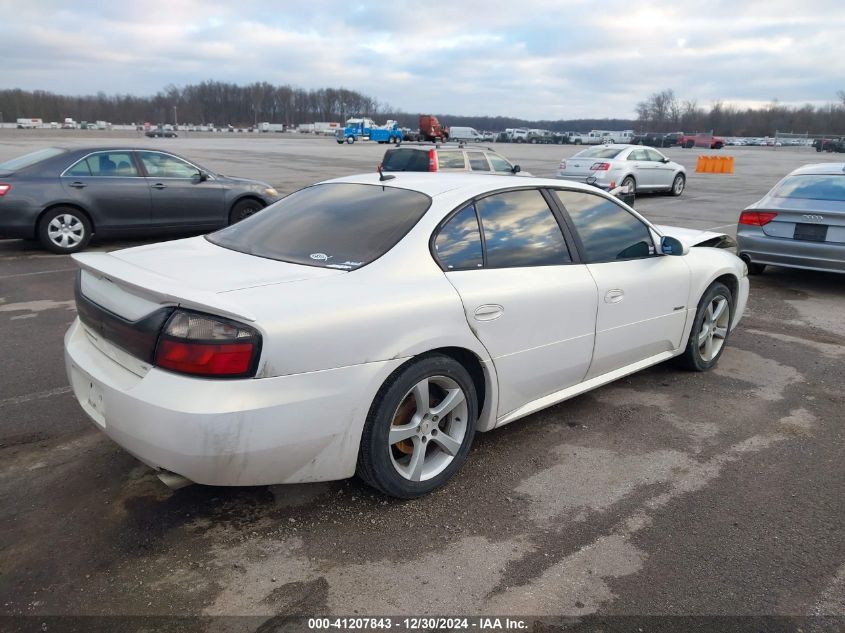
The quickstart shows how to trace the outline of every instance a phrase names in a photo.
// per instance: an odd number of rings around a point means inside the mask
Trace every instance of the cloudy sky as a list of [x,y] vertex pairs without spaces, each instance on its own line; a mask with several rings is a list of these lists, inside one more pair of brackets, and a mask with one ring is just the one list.
[[154,94],[170,83],[181,85],[212,79],[243,83],[263,80],[312,88],[328,86],[354,88],[402,110],[465,114],[496,114],[529,118],[632,117],[635,104],[653,92],[671,87],[680,98],[695,99],[705,107],[717,99],[742,105],[771,102],[824,104],[836,100],[836,92],[845,88],[845,11],[842,0],[727,0],[656,2],[629,0],[522,0],[506,2],[472,0],[393,2],[268,1],[166,0],[102,1],[0,0],[0,88],[40,89],[67,94],[110,93]]

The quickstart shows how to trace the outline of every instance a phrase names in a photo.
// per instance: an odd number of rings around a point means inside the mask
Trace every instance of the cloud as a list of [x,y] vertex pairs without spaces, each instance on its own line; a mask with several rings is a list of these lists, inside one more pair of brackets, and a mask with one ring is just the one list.
[[406,111],[517,116],[531,119],[632,116],[635,104],[653,92],[671,87],[680,98],[696,99],[702,106],[713,102],[764,103],[776,98],[785,103],[827,103],[845,84],[840,62],[845,52],[845,15],[838,0],[735,2],[716,0],[707,3],[605,2],[526,0],[514,4],[485,1],[374,2],[340,3],[321,0],[293,4],[244,0],[237,2],[140,0],[129,5],[97,0],[69,5],[65,2],[22,3],[0,0],[1,14],[15,18],[0,21],[0,58],[4,59],[3,86],[80,95],[99,91],[151,95],[170,83],[181,85],[211,78],[239,83],[266,81],[306,87],[341,86],[359,90]]

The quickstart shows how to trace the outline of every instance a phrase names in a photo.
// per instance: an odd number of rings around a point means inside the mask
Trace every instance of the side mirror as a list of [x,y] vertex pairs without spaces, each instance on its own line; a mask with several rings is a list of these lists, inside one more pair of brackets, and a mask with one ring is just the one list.
[[206,182],[209,178],[209,174],[201,170],[195,175],[194,179],[197,183]]
[[520,165],[516,164],[515,166],[514,164],[511,170],[513,174],[516,174],[520,172],[522,170],[521,169]]
[[664,255],[679,256],[687,255],[689,251],[689,247],[676,238],[669,236],[663,236],[661,240],[661,250]]
[[663,157],[661,160],[661,162],[665,164],[671,161],[666,157]]

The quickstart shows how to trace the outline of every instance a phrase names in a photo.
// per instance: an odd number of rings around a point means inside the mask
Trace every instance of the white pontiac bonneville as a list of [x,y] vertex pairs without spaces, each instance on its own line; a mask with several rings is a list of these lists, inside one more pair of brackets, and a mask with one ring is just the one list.
[[426,493],[445,483],[466,459],[475,431],[487,431],[674,356],[687,368],[702,371],[715,365],[745,306],[749,287],[744,263],[725,249],[690,246],[718,242],[719,235],[653,226],[633,210],[593,187],[551,179],[509,179],[492,175],[404,173],[394,177],[367,174],[328,181],[299,190],[244,221],[209,235],[106,253],[74,254],[81,269],[76,290],[78,316],[65,338],[67,370],[78,402],[103,432],[160,474],[168,484],[254,485],[332,480],[358,475],[388,495],[409,498]]

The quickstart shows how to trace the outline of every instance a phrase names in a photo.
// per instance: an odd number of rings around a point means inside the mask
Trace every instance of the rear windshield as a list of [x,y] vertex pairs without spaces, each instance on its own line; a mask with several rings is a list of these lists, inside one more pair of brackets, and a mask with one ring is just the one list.
[[402,171],[425,172],[429,171],[429,152],[425,150],[409,149],[387,149],[382,164],[383,171]]
[[799,175],[787,177],[772,194],[775,197],[838,201],[845,201],[845,174],[841,175],[832,174],[830,175]]
[[5,162],[0,163],[0,171],[13,172],[26,168],[40,162],[59,155],[67,151],[63,149],[50,147],[32,152]]
[[306,188],[293,193],[262,211],[238,223],[206,236],[209,241],[224,248],[276,260],[318,267],[352,270],[372,262],[392,248],[417,222],[429,208],[432,199],[422,193],[399,188],[360,184],[328,183]]
[[584,150],[574,155],[573,158],[603,158],[610,159],[615,157],[623,150],[620,148],[596,147]]

